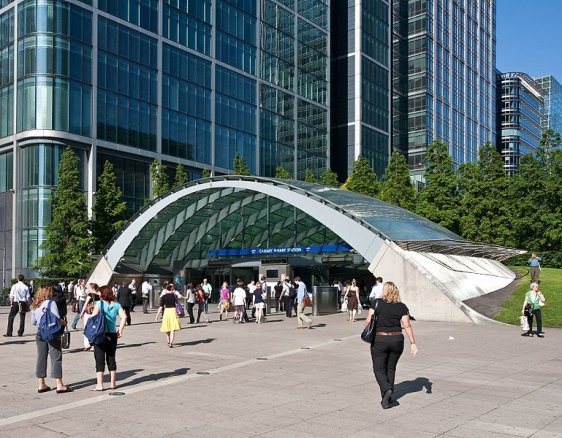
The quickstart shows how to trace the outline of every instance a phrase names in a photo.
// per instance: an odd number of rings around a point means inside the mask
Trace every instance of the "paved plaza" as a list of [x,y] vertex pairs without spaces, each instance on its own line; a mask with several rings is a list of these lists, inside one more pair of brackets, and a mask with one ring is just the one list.
[[[316,317],[311,330],[297,330],[295,317],[289,320],[280,314],[269,316],[266,323],[235,325],[230,322],[217,322],[217,313],[212,313],[212,324],[189,325],[182,319],[185,328],[177,334],[175,349],[169,349],[154,317],[137,311],[118,346],[118,394],[89,392],[95,381],[93,353],[83,351],[82,332],[73,332],[71,346],[63,355],[64,382],[76,389],[72,394],[57,394],[53,391],[38,395],[36,388],[34,328],[28,320],[24,337],[0,338],[0,437],[230,437],[434,437],[562,437],[562,330],[547,329],[545,339],[521,337],[518,327],[492,323],[481,325],[413,322],[420,353],[415,359],[406,352],[399,363],[395,392],[397,403],[388,410],[381,409],[379,392],[372,373],[369,347],[358,338],[363,322],[349,323],[343,314]],[[8,308],[1,308],[0,328],[5,332]],[[46,379],[49,385],[54,386],[54,379]]]

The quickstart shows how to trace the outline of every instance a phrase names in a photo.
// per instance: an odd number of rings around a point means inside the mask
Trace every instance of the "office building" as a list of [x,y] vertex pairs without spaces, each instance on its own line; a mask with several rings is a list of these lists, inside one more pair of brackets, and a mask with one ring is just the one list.
[[496,9],[494,0],[393,0],[393,148],[407,154],[409,166],[416,181],[423,180],[424,158],[428,145],[436,140],[446,142],[455,165],[478,160],[478,149],[487,142],[495,140],[495,19]]
[[380,177],[387,166],[391,150],[390,137],[391,122],[390,118],[391,98],[390,87],[391,75],[391,6],[388,0],[356,0],[333,2],[331,44],[332,49],[331,94],[331,166],[343,182],[350,175],[354,161],[362,154],[370,161],[372,167]]
[[533,79],[537,85],[544,93],[543,103],[541,113],[541,128],[543,131],[550,129],[562,134],[562,85],[551,75],[535,78]]
[[57,180],[58,163],[65,146],[71,146],[79,156],[82,183],[89,210],[93,205],[97,179],[106,160],[112,161],[120,185],[131,212],[136,211],[150,196],[149,165],[156,157],[170,167],[183,164],[191,180],[201,177],[205,169],[215,174],[229,173],[236,153],[244,156],[253,174],[271,177],[280,164],[295,177],[303,179],[307,168],[319,176],[329,165],[328,96],[330,0],[0,0],[0,256],[5,263],[6,282],[18,273],[33,274],[32,267],[41,250],[45,227],[50,219],[49,195]]
[[504,161],[504,168],[507,173],[513,174],[519,164],[520,157],[526,154],[536,152],[539,146],[542,132],[541,123],[541,111],[543,104],[543,91],[526,73],[500,73],[497,78],[498,102],[497,115],[497,129],[498,137],[496,145],[501,154]]

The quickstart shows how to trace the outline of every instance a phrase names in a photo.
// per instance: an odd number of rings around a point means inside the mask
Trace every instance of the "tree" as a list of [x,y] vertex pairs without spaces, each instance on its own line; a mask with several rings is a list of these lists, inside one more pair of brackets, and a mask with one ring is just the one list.
[[188,183],[188,177],[186,172],[184,168],[181,164],[178,163],[175,170],[175,178],[174,182],[173,187],[174,188],[182,187]]
[[352,175],[347,180],[345,184],[345,188],[351,191],[373,197],[377,196],[379,189],[379,185],[376,174],[372,169],[370,164],[367,158],[363,156],[359,156],[357,160],[353,164]]
[[203,169],[203,170],[202,174],[203,178],[209,178],[211,175],[211,171],[208,169]]
[[35,263],[34,268],[46,276],[59,278],[78,277],[84,277],[89,272],[91,265],[90,251],[93,239],[90,234],[85,195],[81,189],[79,170],[79,159],[70,147],[67,147],[61,157],[58,169],[58,185],[52,189],[50,200],[51,206],[51,221],[45,229],[46,237],[41,246],[45,252]]
[[318,182],[314,174],[311,169],[307,168],[306,170],[305,177],[305,182],[310,183],[316,183]]
[[504,173],[502,158],[493,145],[488,142],[479,150],[479,159],[477,163],[465,163],[459,170],[459,199],[460,234],[467,239],[480,242],[500,244],[504,245],[508,243],[511,218],[509,209],[510,203],[508,196],[509,177]]
[[292,179],[291,175],[285,168],[281,166],[278,166],[276,167],[275,178],[280,179]]
[[410,175],[407,162],[403,154],[396,151],[391,156],[391,158],[383,176],[383,180],[380,186],[380,191],[378,197],[381,200],[401,207],[409,210],[414,211],[416,202],[416,192],[411,182]]
[[152,184],[152,199],[158,198],[170,190],[169,179],[167,171],[165,166],[156,159],[152,163],[150,167],[151,180]]
[[91,222],[92,237],[94,241],[93,245],[94,253],[98,254],[102,252],[113,236],[126,222],[127,212],[127,205],[122,199],[122,192],[118,186],[112,163],[105,160],[102,174],[99,176],[94,206],[93,207],[94,218]]
[[424,175],[426,184],[424,188],[420,193],[418,199],[417,212],[428,219],[439,224],[448,229],[454,232],[458,232],[459,228],[458,206],[459,202],[457,187],[457,177],[454,170],[452,159],[448,152],[448,148],[447,144],[439,141],[435,141],[429,146],[425,156],[426,164],[426,169]]
[[237,152],[233,162],[234,175],[239,175],[250,176],[251,174],[250,170],[246,162],[245,158],[240,155]]
[[331,187],[339,187],[339,182],[338,177],[336,173],[329,169],[327,169],[320,177],[320,184]]

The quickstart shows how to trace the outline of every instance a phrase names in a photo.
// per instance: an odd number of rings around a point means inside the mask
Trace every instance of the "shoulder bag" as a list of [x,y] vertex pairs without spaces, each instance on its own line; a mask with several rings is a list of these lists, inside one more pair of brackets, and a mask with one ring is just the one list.
[[374,313],[368,325],[366,326],[361,334],[361,339],[365,342],[372,344],[375,338],[377,321],[378,320],[377,309],[379,300],[375,300],[375,304]]

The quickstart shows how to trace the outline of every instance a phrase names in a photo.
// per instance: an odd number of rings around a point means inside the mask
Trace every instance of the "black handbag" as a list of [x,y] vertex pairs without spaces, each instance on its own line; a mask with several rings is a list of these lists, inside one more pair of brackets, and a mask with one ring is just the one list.
[[368,325],[366,326],[361,334],[361,339],[365,342],[371,344],[373,343],[376,333],[376,328],[378,317],[376,312],[379,300],[376,300],[375,303],[374,313]]
[[524,311],[524,315],[527,316],[532,316],[533,314],[533,308],[532,304],[529,303],[525,305]]

